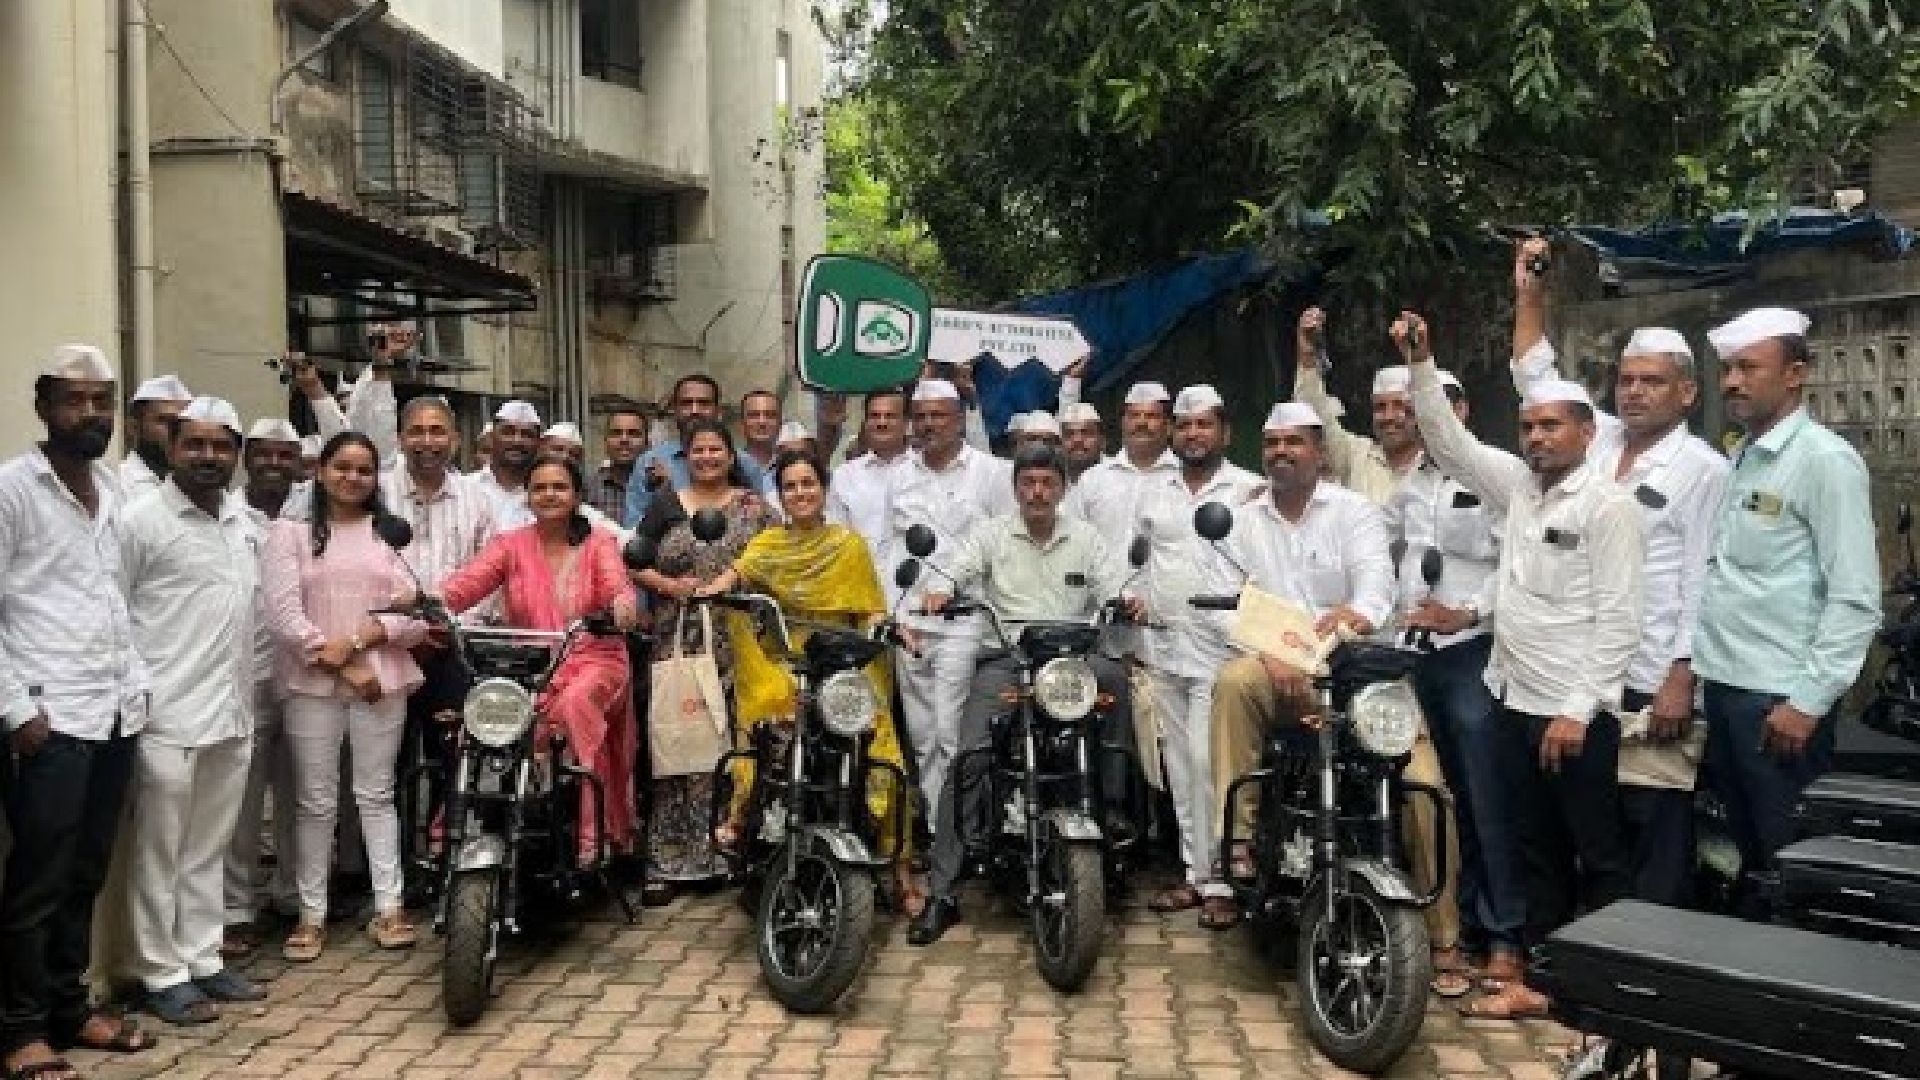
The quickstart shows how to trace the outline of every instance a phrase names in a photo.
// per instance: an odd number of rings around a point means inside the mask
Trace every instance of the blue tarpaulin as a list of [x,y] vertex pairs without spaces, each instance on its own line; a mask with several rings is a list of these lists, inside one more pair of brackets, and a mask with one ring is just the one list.
[[[1005,306],[1012,312],[1070,316],[1097,353],[1086,380],[1090,392],[1102,390],[1124,379],[1183,318],[1223,294],[1266,278],[1270,266],[1250,248],[1230,253],[1194,257],[1165,269],[1122,280],[1021,300]],[[1014,413],[1054,406],[1058,379],[1036,359],[1009,371],[994,361],[984,359],[975,364],[975,383],[990,432],[1000,433]]]
[[1716,215],[1708,224],[1664,223],[1633,231],[1594,227],[1573,227],[1572,235],[1595,250],[1603,260],[1602,279],[1614,285],[1660,278],[1684,286],[1709,284],[1745,272],[1751,263],[1772,256],[1811,249],[1872,247],[1896,257],[1912,250],[1915,233],[1876,213],[1848,214],[1799,208],[1791,211],[1781,220],[1758,229],[1743,246],[1750,217],[1743,212]]

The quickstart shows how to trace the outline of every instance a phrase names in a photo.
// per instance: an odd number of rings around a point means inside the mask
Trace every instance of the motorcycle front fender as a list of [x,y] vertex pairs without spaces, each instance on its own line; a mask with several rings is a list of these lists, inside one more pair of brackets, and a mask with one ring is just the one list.
[[1346,860],[1343,865],[1349,875],[1383,901],[1418,906],[1419,895],[1405,874],[1397,868],[1377,860],[1356,860]]
[[459,872],[497,868],[505,864],[507,851],[505,838],[496,834],[483,834],[464,841],[454,857],[454,869]]
[[825,850],[829,857],[842,864],[865,866],[882,866],[882,861],[876,857],[863,839],[844,829],[818,826],[807,829],[811,844]]
[[1056,810],[1047,818],[1055,835],[1069,843],[1084,843],[1097,844],[1103,842],[1103,833],[1099,824],[1087,815],[1074,811]]

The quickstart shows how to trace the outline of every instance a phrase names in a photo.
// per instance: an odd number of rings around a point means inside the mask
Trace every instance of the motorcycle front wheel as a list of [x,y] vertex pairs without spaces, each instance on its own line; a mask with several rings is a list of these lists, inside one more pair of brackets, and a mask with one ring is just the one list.
[[1071,844],[1054,836],[1043,846],[1040,873],[1041,892],[1029,908],[1039,972],[1050,986],[1064,992],[1078,991],[1089,977],[1097,961],[1106,920],[1106,898],[1102,850],[1097,844]]
[[773,997],[794,1012],[809,1014],[828,1011],[847,990],[863,967],[876,916],[874,874],[870,868],[849,865],[811,848],[794,857],[785,847],[770,862],[761,890],[758,918],[758,955],[763,975]]
[[492,944],[500,870],[489,868],[455,873],[450,889],[445,932],[446,951],[443,966],[443,1008],[449,1022],[457,1027],[473,1023],[486,1010],[494,964]]
[[1316,889],[1305,908],[1297,944],[1296,975],[1303,1017],[1310,1039],[1332,1062],[1354,1072],[1378,1074],[1390,1068],[1417,1035],[1424,1018],[1431,977],[1431,958],[1426,928],[1420,912],[1409,905],[1384,901],[1357,882],[1334,900],[1330,917],[1323,893]]

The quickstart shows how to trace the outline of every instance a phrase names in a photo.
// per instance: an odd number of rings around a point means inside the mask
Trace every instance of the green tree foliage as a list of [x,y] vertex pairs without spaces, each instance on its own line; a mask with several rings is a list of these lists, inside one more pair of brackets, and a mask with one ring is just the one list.
[[952,278],[942,260],[941,254],[924,221],[909,211],[892,181],[896,166],[885,142],[889,129],[873,121],[873,108],[863,93],[844,93],[827,106],[825,132],[827,192],[828,251],[865,255],[887,261],[915,276],[945,302],[967,299],[963,284]]
[[948,268],[975,293],[998,297],[1121,274],[1246,237],[1282,242],[1310,215],[1330,220],[1330,239],[1348,254],[1339,273],[1383,292],[1450,266],[1485,223],[1632,223],[1733,207],[1778,208],[1791,180],[1808,167],[1857,157],[1889,120],[1920,103],[1920,33],[1909,26],[1918,0],[889,0],[855,78],[892,162],[891,191],[937,244]]

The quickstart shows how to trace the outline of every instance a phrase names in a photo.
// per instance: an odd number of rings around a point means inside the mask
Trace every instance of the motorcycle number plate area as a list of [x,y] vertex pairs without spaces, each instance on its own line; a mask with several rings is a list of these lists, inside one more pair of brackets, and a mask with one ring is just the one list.
[[1920,967],[1909,952],[1876,944],[1625,900],[1563,927],[1548,940],[1530,978],[1555,1000],[1556,1017],[1583,1030],[1656,1049],[1710,1059],[1729,1067],[1788,1077],[1920,1077]]

